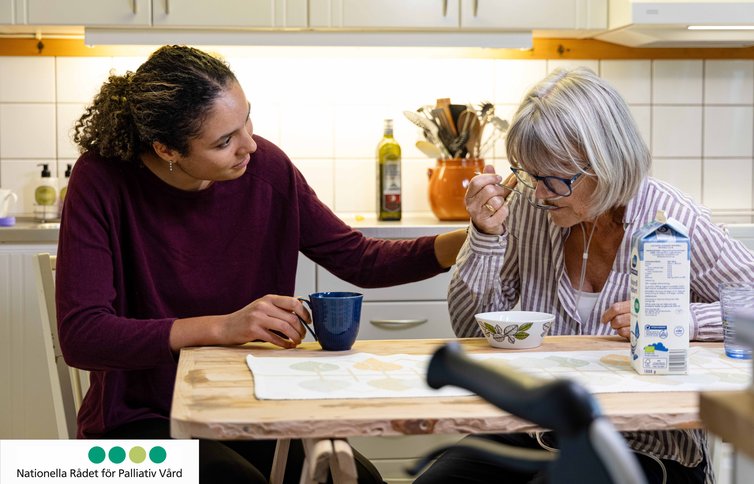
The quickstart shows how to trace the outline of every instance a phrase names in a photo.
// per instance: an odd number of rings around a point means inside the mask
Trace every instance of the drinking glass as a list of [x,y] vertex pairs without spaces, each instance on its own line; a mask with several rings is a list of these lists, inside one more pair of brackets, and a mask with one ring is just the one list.
[[752,348],[740,342],[736,339],[736,325],[745,324],[754,324],[753,322],[741,317],[740,310],[750,310],[754,309],[754,283],[722,283],[719,287],[722,315],[722,320],[724,335],[724,346],[727,357],[742,359],[752,359]]

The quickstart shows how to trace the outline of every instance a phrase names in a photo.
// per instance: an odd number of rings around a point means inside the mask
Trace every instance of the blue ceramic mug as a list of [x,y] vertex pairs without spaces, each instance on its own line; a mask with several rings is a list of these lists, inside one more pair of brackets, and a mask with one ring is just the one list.
[[350,350],[356,339],[359,328],[363,295],[359,293],[349,292],[320,292],[309,295],[309,299],[299,298],[302,302],[306,303],[311,311],[316,338],[324,350],[335,351]]

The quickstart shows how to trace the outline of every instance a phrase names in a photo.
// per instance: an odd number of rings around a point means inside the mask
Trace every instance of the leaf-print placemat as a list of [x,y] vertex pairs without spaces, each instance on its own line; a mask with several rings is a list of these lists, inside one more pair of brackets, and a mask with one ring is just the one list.
[[[247,364],[253,373],[255,394],[258,399],[285,400],[291,399],[372,398],[450,396],[471,395],[466,391],[452,386],[434,390],[426,386],[426,370],[430,357],[425,355],[397,355],[385,356],[366,353],[355,353],[347,355],[327,357],[267,357],[247,356]],[[751,362],[727,358],[722,349],[691,347],[689,355],[689,373],[685,375],[639,375],[630,366],[628,351],[510,352],[470,356],[491,366],[504,366],[509,371],[525,373],[545,379],[566,378],[576,380],[593,393],[628,392],[740,390],[749,386],[751,381]]]

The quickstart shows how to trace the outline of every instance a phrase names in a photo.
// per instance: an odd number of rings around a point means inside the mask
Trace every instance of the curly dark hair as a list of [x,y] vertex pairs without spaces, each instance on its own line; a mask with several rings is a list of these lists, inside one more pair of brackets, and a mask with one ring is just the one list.
[[111,75],[94,98],[92,103],[75,124],[74,140],[81,152],[92,151],[104,157],[120,159],[126,161],[137,161],[141,153],[152,150],[152,143],[157,141],[185,156],[189,150],[189,140],[197,136],[213,102],[236,78],[226,63],[211,55],[195,48],[171,45],[162,47],[156,51],[134,72],[129,71],[123,76]]

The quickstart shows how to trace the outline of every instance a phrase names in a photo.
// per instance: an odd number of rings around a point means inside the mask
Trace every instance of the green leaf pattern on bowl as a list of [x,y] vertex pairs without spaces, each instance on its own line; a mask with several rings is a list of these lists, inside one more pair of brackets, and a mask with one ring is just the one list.
[[[495,341],[500,342],[506,340],[511,344],[515,344],[515,340],[524,340],[530,336],[528,330],[532,327],[532,323],[526,323],[519,325],[516,324],[508,325],[503,329],[499,324],[494,326],[489,323],[483,322],[484,331],[486,335],[492,337]],[[549,330],[549,326],[545,329]]]

